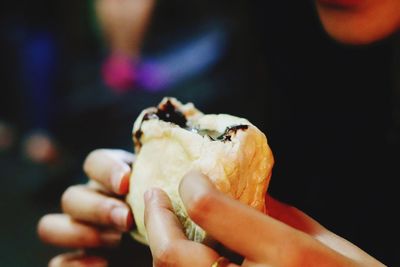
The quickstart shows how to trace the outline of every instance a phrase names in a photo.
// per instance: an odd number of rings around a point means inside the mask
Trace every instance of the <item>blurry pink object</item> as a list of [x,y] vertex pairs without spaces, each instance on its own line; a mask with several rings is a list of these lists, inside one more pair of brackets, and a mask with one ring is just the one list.
[[128,56],[120,54],[111,54],[105,61],[102,68],[102,76],[105,84],[118,93],[122,93],[133,89],[135,80],[135,65],[132,59]]
[[58,152],[56,146],[50,136],[42,132],[36,132],[29,135],[26,139],[24,143],[24,151],[27,157],[31,160],[36,163],[50,163],[56,161],[58,156]]

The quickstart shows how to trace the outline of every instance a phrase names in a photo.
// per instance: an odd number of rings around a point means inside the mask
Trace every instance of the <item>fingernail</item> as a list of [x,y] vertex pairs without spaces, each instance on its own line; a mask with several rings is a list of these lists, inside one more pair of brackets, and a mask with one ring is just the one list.
[[129,217],[129,209],[125,207],[118,206],[111,209],[110,216],[112,221],[118,228],[122,230],[126,230],[128,229]]
[[[122,194],[127,193],[122,191],[127,191],[127,188],[123,188],[123,179],[127,174],[128,173],[123,171],[119,171],[115,173],[114,173],[111,178],[111,185],[114,192],[118,194]],[[125,187],[127,187],[126,185]]]
[[130,176],[130,172],[128,171],[123,174],[121,180],[120,179],[119,193],[124,195],[128,193],[129,191],[129,184]]
[[121,240],[122,234],[119,232],[111,231],[108,231],[100,233],[100,238],[101,242],[103,245],[113,247],[118,246]]

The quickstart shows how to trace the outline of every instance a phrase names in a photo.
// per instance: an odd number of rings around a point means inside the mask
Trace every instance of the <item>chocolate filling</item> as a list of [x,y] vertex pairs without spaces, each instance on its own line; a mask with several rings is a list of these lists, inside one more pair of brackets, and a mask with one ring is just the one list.
[[231,141],[231,137],[232,135],[237,133],[238,130],[247,130],[249,126],[247,125],[237,125],[235,126],[227,127],[224,133],[221,135],[217,137],[217,140],[224,142],[229,141]]
[[136,142],[140,146],[142,145],[140,140],[141,136],[142,138],[143,132],[141,129],[142,123],[147,120],[155,119],[159,119],[164,121],[173,123],[183,128],[187,129],[187,121],[184,115],[184,114],[177,110],[175,106],[168,100],[166,103],[164,103],[161,107],[157,108],[157,112],[151,112],[147,113],[144,115],[140,125],[139,130],[136,131],[133,136]]
[[168,100],[167,102],[160,107],[158,109],[155,115],[157,115],[159,119],[164,121],[169,122],[176,124],[182,128],[187,128],[187,121],[184,114],[177,110],[175,106]]
[[[156,110],[156,112],[150,112],[144,115],[141,125],[144,121],[154,119],[158,119],[175,124],[186,130],[191,131],[203,136],[208,136],[211,140],[224,142],[231,141],[231,137],[239,130],[247,130],[249,126],[247,125],[239,125],[227,127],[223,134],[213,130],[203,129],[199,129],[188,125],[188,122],[183,113],[176,109],[176,108],[169,100]],[[142,145],[140,139],[143,134],[141,127],[134,134],[134,138],[137,143],[140,147]]]

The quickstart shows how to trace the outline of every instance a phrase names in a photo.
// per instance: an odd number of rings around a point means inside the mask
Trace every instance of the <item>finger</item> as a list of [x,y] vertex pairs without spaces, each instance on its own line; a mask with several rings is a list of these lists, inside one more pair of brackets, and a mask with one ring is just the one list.
[[[149,245],[152,253],[155,266],[211,266],[219,256],[214,250],[201,244],[187,240],[180,223],[178,219],[175,215],[170,201],[167,195],[163,191],[154,188],[146,192],[145,197],[145,223]],[[231,267],[237,265],[230,264]]]
[[42,217],[38,224],[38,235],[43,241],[57,246],[69,248],[87,248],[103,246],[117,246],[121,239],[121,233],[113,231],[108,231],[106,230],[102,231],[94,227],[80,223],[72,219],[68,215],[62,214],[50,214]]
[[207,232],[217,240],[238,253],[255,262],[267,262],[274,266],[294,266],[293,264],[303,263],[307,260],[323,263],[329,257],[337,259],[341,259],[343,264],[348,263],[345,258],[304,233],[285,224],[277,220],[228,197],[217,191],[210,181],[203,174],[192,172],[185,176],[182,181],[180,187],[180,194],[187,210],[191,218]]
[[[172,205],[168,197],[164,191],[154,188],[147,191],[144,196],[145,204],[145,218],[144,218],[146,229],[148,229],[149,235],[149,242],[153,241],[152,243],[162,243],[168,242],[170,240],[187,240],[180,223],[178,219],[174,214]],[[157,238],[157,242],[153,240],[153,238]]]
[[296,208],[281,202],[268,195],[266,201],[267,204],[268,214],[272,217],[312,236],[320,242],[350,258],[369,259],[370,257],[356,246],[345,239],[333,233],[320,224],[315,220],[303,212]]
[[61,200],[62,210],[74,219],[94,224],[102,225],[116,228],[122,231],[127,231],[133,226],[133,218],[130,210],[127,204],[120,200],[106,196],[87,187],[82,185],[76,185],[68,188],[64,193]]
[[131,169],[130,166],[134,159],[134,155],[125,151],[121,150],[99,149],[95,150],[89,154],[84,163],[84,170],[90,179],[97,181],[104,186],[109,190],[114,193],[122,195],[127,193],[129,188],[129,178]]
[[55,257],[50,261],[48,266],[51,267],[107,267],[108,265],[107,261],[104,259],[96,256],[92,256],[86,255],[83,253],[79,251],[80,252],[74,252],[62,254]]
[[317,235],[321,232],[326,229],[316,221],[307,215],[303,212],[296,208],[287,204],[281,202],[273,198],[269,195],[266,195],[266,201],[267,211],[268,215],[294,228],[313,236]]

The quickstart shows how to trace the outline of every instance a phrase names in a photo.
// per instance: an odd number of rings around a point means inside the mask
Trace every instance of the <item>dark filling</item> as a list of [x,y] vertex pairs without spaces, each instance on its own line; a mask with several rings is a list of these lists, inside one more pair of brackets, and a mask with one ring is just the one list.
[[231,136],[237,132],[239,130],[243,130],[243,131],[248,129],[248,125],[235,125],[237,126],[227,127],[225,131],[222,135],[221,135],[217,137],[217,140],[222,141],[222,142],[231,141]]
[[177,110],[175,106],[168,100],[167,102],[160,107],[158,109],[155,115],[160,119],[164,121],[169,122],[176,124],[182,128],[187,128],[187,121],[185,117],[181,112]]
[[[168,100],[167,102],[157,109],[157,112],[150,112],[144,115],[141,124],[146,121],[152,119],[159,119],[164,121],[173,123],[181,127],[182,128],[188,129],[187,125],[187,121],[185,117],[181,112],[177,110],[175,106]],[[141,131],[141,126],[140,124],[139,130],[137,130],[134,134],[134,138],[139,146],[141,146],[141,142],[140,139],[143,134],[142,129]]]
[[247,130],[249,126],[247,125],[237,125],[235,126],[229,127],[227,128],[225,133],[233,133],[231,132],[235,133],[239,130]]
[[[157,112],[152,112],[145,114],[141,123],[147,120],[154,119],[159,119],[168,122],[173,123],[189,131],[195,132],[203,136],[207,135],[212,140],[225,142],[227,141],[231,141],[231,136],[235,134],[239,130],[247,130],[249,126],[247,125],[238,125],[230,127],[227,127],[224,133],[220,135],[215,131],[204,129],[199,129],[191,127],[187,124],[187,120],[182,112],[176,109],[176,107],[168,100],[167,102],[157,109]],[[137,143],[141,146],[140,139],[143,133],[140,126],[139,130],[134,133],[134,137]]]
[[140,143],[140,139],[143,134],[142,130],[140,129],[138,130],[134,133],[134,137],[137,141],[138,142]]

